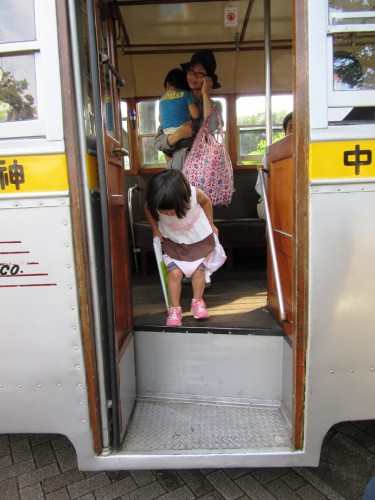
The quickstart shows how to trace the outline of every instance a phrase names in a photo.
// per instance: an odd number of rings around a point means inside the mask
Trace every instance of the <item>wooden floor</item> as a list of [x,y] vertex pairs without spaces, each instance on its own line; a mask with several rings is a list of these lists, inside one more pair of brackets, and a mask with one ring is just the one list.
[[[246,255],[240,255],[234,262],[233,271],[225,265],[211,276],[213,286],[205,291],[204,297],[210,316],[205,320],[195,320],[190,310],[190,305],[192,297],[192,289],[190,284],[182,284],[181,305],[183,311],[182,328],[186,327],[212,329],[220,328],[229,329],[265,329],[279,333],[280,331],[276,323],[270,315],[267,308],[266,279],[266,267],[264,258],[254,258],[246,259]],[[137,329],[144,326],[159,327],[165,327],[166,315],[166,309],[157,269],[151,259],[147,274],[139,273],[133,275],[133,294],[134,324]]]

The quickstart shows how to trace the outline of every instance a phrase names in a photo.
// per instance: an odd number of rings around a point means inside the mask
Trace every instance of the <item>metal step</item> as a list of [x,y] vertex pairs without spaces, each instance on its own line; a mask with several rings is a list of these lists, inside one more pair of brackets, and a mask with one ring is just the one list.
[[138,397],[128,427],[121,452],[134,454],[147,452],[161,454],[165,452],[183,453],[196,451],[226,453],[250,450],[279,451],[291,451],[291,435],[289,423],[279,402],[273,401],[241,403],[144,397]]

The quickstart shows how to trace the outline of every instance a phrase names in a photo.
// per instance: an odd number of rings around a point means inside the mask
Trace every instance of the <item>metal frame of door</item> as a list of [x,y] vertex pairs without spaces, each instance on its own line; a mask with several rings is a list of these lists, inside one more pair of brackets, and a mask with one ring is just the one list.
[[[129,249],[126,222],[126,203],[120,129],[120,99],[116,76],[111,71],[110,65],[116,66],[116,53],[113,42],[114,19],[111,15],[111,7],[104,1],[87,0],[89,36],[89,54],[93,92],[93,101],[97,142],[97,155],[102,219],[107,327],[109,354],[110,398],[108,402],[108,410],[111,415],[113,443],[114,448],[119,448],[126,428],[126,422],[122,419],[121,404],[121,383],[119,369],[120,362],[128,346],[133,332],[132,313],[130,260],[128,253]],[[107,52],[108,58],[103,58],[100,43],[108,44],[104,48]],[[102,33],[103,25],[109,32]],[[112,124],[108,121],[111,112]],[[102,59],[102,66],[98,63]]]

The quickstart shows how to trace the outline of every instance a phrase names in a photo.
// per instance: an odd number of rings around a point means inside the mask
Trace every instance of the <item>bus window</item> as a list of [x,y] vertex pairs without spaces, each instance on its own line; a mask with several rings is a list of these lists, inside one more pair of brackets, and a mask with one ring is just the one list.
[[328,120],[330,125],[363,123],[372,122],[375,118],[375,108],[367,105],[374,98],[371,94],[375,89],[375,74],[373,69],[375,65],[375,39],[374,35],[375,29],[375,1],[352,2],[341,0],[329,0],[329,15],[330,25],[328,29],[328,56],[329,72],[332,76],[328,91]]
[[[121,116],[122,138],[122,147],[126,149],[128,151],[130,151],[129,137],[128,122],[128,106],[126,101],[121,101]],[[124,161],[124,167],[126,170],[130,170],[130,160],[129,155],[127,155],[123,157]]]
[[[38,137],[43,141],[57,141],[61,139],[62,121],[62,106],[58,91],[54,84],[60,80],[59,59],[55,57],[58,44],[57,33],[50,29],[48,21],[56,16],[54,2],[40,4],[40,0],[2,0],[0,4],[0,19],[8,19],[0,28],[0,136],[5,139]],[[8,142],[2,147],[12,149],[12,142]]]
[[[19,53],[19,54],[1,57],[0,62],[0,122],[9,122],[36,119],[38,117],[34,55],[26,55]],[[14,0],[16,1],[6,0],[0,4],[0,15],[2,19],[8,18],[12,21],[3,25],[0,32],[0,44],[12,44],[14,54],[14,44],[18,41],[20,50],[27,48],[23,43],[36,40],[36,35],[34,15],[34,0]]]
[[[236,102],[237,129],[237,133],[239,149],[237,153],[237,164],[242,165],[261,164],[262,158],[266,151],[266,136],[265,95],[239,97]],[[286,115],[293,110],[293,95],[274,95],[271,100],[272,114],[273,134],[272,143],[284,137],[282,125],[283,120]]]
[[[138,119],[139,127],[138,132],[140,156],[142,168],[146,168],[159,167],[165,165],[165,159],[164,154],[156,149],[154,145],[154,138],[156,135],[159,124],[159,100],[146,100],[138,102]],[[220,102],[222,111],[223,121],[223,129],[224,139],[226,136],[226,115],[227,108],[226,103],[226,99],[221,97],[213,96],[213,100]]]
[[158,167],[165,164],[165,159],[163,153],[158,151],[155,147],[153,142],[159,125],[159,100],[146,100],[139,102],[137,107],[138,115],[138,132],[140,157],[142,168]]

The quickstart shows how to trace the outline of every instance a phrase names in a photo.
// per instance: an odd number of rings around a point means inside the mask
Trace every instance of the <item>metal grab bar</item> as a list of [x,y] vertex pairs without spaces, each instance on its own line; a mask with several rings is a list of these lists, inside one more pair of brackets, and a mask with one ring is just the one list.
[[279,304],[280,314],[280,321],[286,321],[286,316],[280,278],[273,235],[273,231],[272,226],[269,209],[266,191],[265,187],[264,172],[264,165],[259,165],[257,169],[260,175],[262,195],[262,199],[263,199],[266,218],[266,224],[272,262],[275,278],[277,295]]
[[133,198],[133,193],[136,191],[140,191],[140,189],[138,185],[129,188],[128,191],[128,209],[131,233],[134,258],[135,266],[135,272],[137,273],[139,272],[138,265],[137,254],[140,250],[140,249],[136,247],[135,241],[134,226],[133,208],[132,204]]

